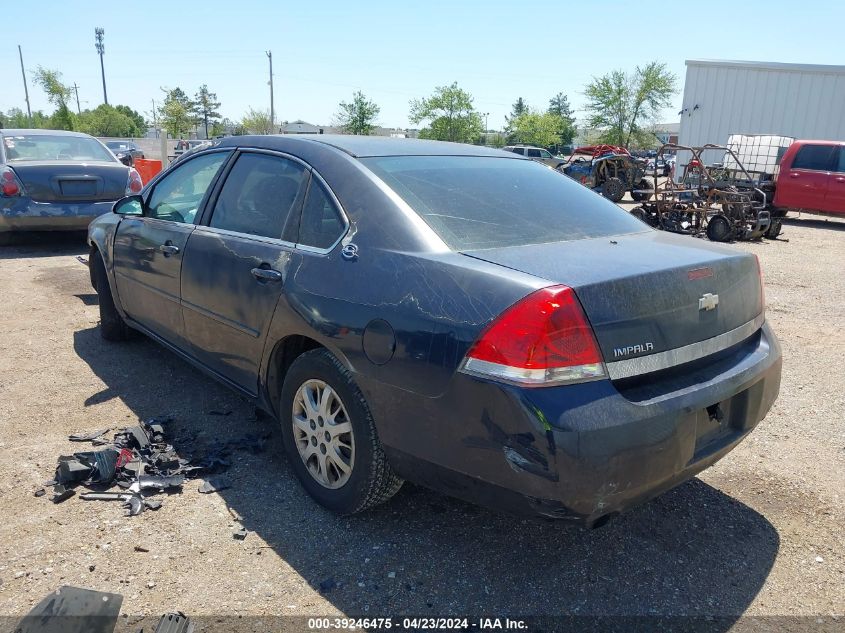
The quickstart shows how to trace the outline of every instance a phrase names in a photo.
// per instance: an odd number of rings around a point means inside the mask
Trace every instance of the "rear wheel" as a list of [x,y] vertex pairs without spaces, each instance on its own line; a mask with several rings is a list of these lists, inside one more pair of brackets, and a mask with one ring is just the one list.
[[288,370],[282,389],[280,409],[283,441],[291,466],[306,491],[324,507],[341,514],[351,514],[362,511],[386,501],[398,491],[403,482],[392,470],[382,449],[368,405],[348,370],[326,349],[314,349],[299,356]]
[[127,325],[115,306],[103,260],[99,253],[93,252],[90,257],[93,268],[93,276],[97,289],[100,317],[100,330],[102,338],[111,341],[123,341],[131,337],[133,331]]
[[641,179],[634,190],[632,190],[631,195],[634,201],[642,202],[648,200],[653,192],[653,183],[646,179]]
[[783,221],[779,218],[772,218],[771,223],[768,228],[764,234],[765,237],[769,239],[776,239],[780,234],[782,230]]
[[615,177],[611,177],[604,181],[601,186],[601,194],[605,197],[614,202],[620,202],[624,196],[625,190],[625,186],[622,180]]
[[733,234],[733,229],[728,219],[722,215],[716,215],[709,219],[706,231],[708,237],[711,241],[720,242],[726,242],[730,240]]

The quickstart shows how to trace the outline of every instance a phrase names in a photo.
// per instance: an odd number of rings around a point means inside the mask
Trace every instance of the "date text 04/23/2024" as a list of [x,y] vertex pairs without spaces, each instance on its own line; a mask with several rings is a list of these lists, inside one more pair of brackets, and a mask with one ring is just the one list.
[[342,630],[411,630],[415,631],[422,630],[442,631],[449,630],[527,630],[527,625],[525,621],[519,619],[503,618],[463,618],[408,617],[400,619],[386,618],[308,618],[308,630],[319,631]]

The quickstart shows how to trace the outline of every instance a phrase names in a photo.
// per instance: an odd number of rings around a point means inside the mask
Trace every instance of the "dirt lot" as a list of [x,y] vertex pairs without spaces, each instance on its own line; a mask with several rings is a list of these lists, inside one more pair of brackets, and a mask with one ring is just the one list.
[[[300,489],[284,458],[275,431],[264,454],[237,452],[231,474],[235,486],[218,494],[200,495],[194,482],[166,500],[160,510],[125,519],[117,504],[72,499],[57,505],[32,493],[52,476],[57,456],[85,448],[67,441],[69,434],[171,413],[176,435],[197,434],[196,444],[273,428],[243,401],[149,340],[109,345],[99,336],[97,299],[76,256],[86,252],[81,239],[4,248],[0,258],[0,615],[23,615],[45,594],[64,584],[123,593],[125,622],[178,609],[192,615],[422,615],[651,614],[728,616],[724,629],[739,615],[841,615],[833,626],[845,626],[845,372],[842,359],[845,354],[845,223],[799,220],[784,226],[783,241],[736,245],[759,255],[764,268],[769,318],[784,345],[782,394],[769,416],[737,450],[698,478],[596,531],[516,518],[459,502],[407,484],[390,503],[362,516],[340,519],[317,507]],[[231,537],[236,525],[228,505],[250,532],[243,542]]]

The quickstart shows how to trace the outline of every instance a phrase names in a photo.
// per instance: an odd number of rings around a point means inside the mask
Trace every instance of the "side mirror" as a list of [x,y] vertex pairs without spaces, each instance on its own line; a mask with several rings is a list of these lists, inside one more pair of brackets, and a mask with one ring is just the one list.
[[113,206],[112,211],[117,214],[129,216],[143,216],[143,198],[139,195],[130,195],[118,200]]

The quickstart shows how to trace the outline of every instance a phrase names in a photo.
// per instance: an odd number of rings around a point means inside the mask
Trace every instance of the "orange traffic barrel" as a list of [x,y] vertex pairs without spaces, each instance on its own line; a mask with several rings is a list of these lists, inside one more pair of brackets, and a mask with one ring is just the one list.
[[158,173],[162,170],[162,161],[158,160],[142,159],[136,159],[134,166],[140,175],[143,183],[146,184]]

